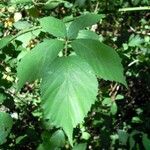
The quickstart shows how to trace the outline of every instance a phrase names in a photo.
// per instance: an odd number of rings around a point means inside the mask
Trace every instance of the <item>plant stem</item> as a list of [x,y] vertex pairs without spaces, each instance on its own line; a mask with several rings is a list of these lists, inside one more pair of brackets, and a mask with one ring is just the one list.
[[67,56],[67,52],[68,44],[68,40],[66,40],[65,43],[64,56]]
[[135,11],[139,11],[144,10],[142,11],[149,10],[150,10],[150,6],[145,6],[141,7],[136,7],[122,8],[117,11],[122,12]]

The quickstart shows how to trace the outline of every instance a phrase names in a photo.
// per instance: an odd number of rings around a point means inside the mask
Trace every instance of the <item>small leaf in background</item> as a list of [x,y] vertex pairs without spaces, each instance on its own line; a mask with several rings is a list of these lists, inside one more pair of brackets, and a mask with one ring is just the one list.
[[38,21],[40,21],[40,24],[45,31],[53,35],[54,36],[64,38],[67,36],[66,26],[65,26],[64,22],[56,18],[52,17],[45,17],[43,18],[42,18]]
[[112,115],[115,115],[117,112],[117,106],[116,102],[113,102],[110,108],[110,111]]
[[127,85],[126,82],[123,72],[123,67],[121,63],[121,59],[117,53],[114,49],[96,40],[86,39],[77,39],[72,42],[72,47],[75,51],[77,55],[78,55],[87,61],[92,67],[98,77],[100,77],[106,80],[109,80],[119,82],[125,85]]
[[120,100],[124,99],[124,96],[119,94],[118,94],[115,99],[116,100]]
[[136,35],[132,34],[129,39],[128,45],[131,47],[139,46],[144,42],[144,38],[143,40],[139,35]]
[[17,21],[19,22],[15,22],[13,25],[16,29],[20,30],[32,27],[32,26],[29,22],[25,21]]
[[78,5],[80,7],[84,6],[86,1],[87,0],[75,0],[75,5]]
[[103,107],[104,106],[108,106],[108,107],[112,105],[112,101],[111,98],[105,98],[102,102]]
[[145,150],[150,150],[150,140],[147,135],[148,134],[143,134],[142,139],[142,140]]
[[17,71],[17,76],[19,80],[18,84],[19,90],[27,81],[29,82],[33,81],[42,77],[42,73],[43,75],[45,68],[46,70],[46,66],[50,65],[50,64],[57,56],[60,50],[63,49],[64,45],[64,43],[63,41],[53,40],[46,40],[37,45],[26,55],[22,59],[18,64]]
[[98,90],[98,85],[96,77],[93,73],[93,71],[91,67],[82,59],[77,56],[70,56],[66,57],[56,58],[49,68],[49,72],[45,78],[43,78],[41,86],[42,106],[44,113],[44,117],[46,120],[49,119],[49,122],[54,125],[58,127],[62,127],[68,137],[70,144],[73,145],[72,135],[73,133],[73,128],[77,126],[77,124],[82,123],[83,120],[86,115],[91,108],[91,105],[94,104]]
[[0,39],[0,49],[4,48],[6,46],[10,43],[13,38],[12,36],[5,36],[7,37],[2,37],[4,38]]
[[9,114],[2,112],[0,112],[0,145],[6,142],[6,139],[9,134],[13,124],[13,121]]
[[2,104],[6,98],[6,96],[4,94],[0,93],[0,104]]
[[86,150],[87,146],[87,144],[85,143],[81,143],[83,144],[78,144],[73,147],[73,150]]
[[142,123],[142,120],[137,116],[133,117],[132,118],[132,123]]
[[81,139],[88,140],[91,136],[88,132],[82,132]]
[[65,1],[63,0],[49,0],[45,3],[44,8],[47,9],[53,9]]
[[65,146],[65,136],[63,131],[61,130],[57,130],[56,132],[52,134],[52,137],[49,133],[48,135],[48,132],[44,132],[42,136],[43,142],[43,143],[38,146],[37,150],[56,150],[60,148]]
[[119,140],[119,141],[121,144],[122,145],[126,145],[127,143],[128,137],[128,133],[126,131],[122,130],[118,130]]
[[83,15],[75,19],[70,25],[68,29],[68,35],[67,35],[69,39],[75,39],[77,36],[79,32],[79,30],[81,30],[87,27],[92,26],[92,25],[97,23],[99,21],[105,16],[102,15],[89,13],[85,15]]

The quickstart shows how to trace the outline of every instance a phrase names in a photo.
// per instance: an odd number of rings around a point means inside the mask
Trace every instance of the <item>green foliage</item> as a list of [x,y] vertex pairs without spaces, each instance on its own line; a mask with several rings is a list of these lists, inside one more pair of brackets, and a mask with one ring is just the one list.
[[0,126],[0,145],[1,145],[6,142],[6,139],[9,134],[12,127],[13,123],[12,119],[9,114],[2,112],[0,112],[0,123],[1,121]]
[[57,37],[60,37],[65,38],[67,34],[66,27],[64,23],[60,20],[53,17],[45,17],[41,19],[40,20],[40,24],[45,31],[48,32],[53,35]]
[[[38,45],[28,54],[24,57],[18,65],[17,73],[19,80],[19,89],[27,81],[31,82],[31,81],[42,78],[41,92],[42,98],[42,106],[44,113],[44,118],[50,120],[48,121],[58,127],[62,127],[65,132],[66,133],[71,144],[73,147],[72,133],[73,135],[73,129],[77,124],[81,123],[94,102],[98,91],[97,87],[98,87],[95,75],[94,76],[93,69],[97,75],[105,79],[117,81],[126,84],[123,75],[123,70],[120,59],[116,52],[107,46],[97,41],[93,40],[84,40],[79,39],[72,42],[72,46],[76,53],[83,58],[83,60],[77,57],[77,56],[65,58],[59,58],[54,60],[58,54],[61,49],[63,49],[63,42],[56,40],[49,40],[45,41]],[[56,37],[60,37],[65,38],[67,34],[65,24],[61,21],[52,17],[48,17],[40,19],[40,23],[43,29]],[[75,38],[80,29],[93,24],[93,23],[97,22],[100,16],[92,14],[88,14],[78,18],[73,21],[68,30],[68,36],[72,38],[73,37]],[[115,103],[113,103],[111,109],[111,113],[115,115],[117,107]],[[74,26],[76,26],[75,32],[71,31]],[[92,69],[84,60],[84,58],[92,67]],[[81,22],[86,20],[86,23],[81,25]],[[113,72],[114,68],[116,73],[115,77]],[[66,116],[62,119],[61,115]],[[58,112],[54,111],[59,108]],[[43,49],[46,49],[44,54]],[[65,47],[65,51],[68,49]],[[91,86],[92,90],[89,89]],[[73,32],[73,36],[71,35]],[[81,52],[80,47],[82,50]]]
[[40,146],[36,149],[39,150],[48,150],[46,149],[52,150],[57,149],[55,150],[59,149],[65,145],[65,138],[64,134],[62,130],[60,130],[56,131],[53,135],[51,135],[46,132],[42,134],[43,143],[39,145]]
[[4,37],[4,38],[0,40],[0,49],[1,49],[8,45],[12,39],[12,37],[11,36],[8,36]]
[[50,63],[56,58],[59,52],[63,47],[63,43],[64,44],[62,41],[54,40],[46,40],[39,44],[28,53],[18,64],[17,72],[19,80],[18,86],[19,88],[20,89],[27,81],[30,82],[41,78],[45,72],[46,69],[49,64]]
[[[45,119],[50,119],[50,122],[57,126],[63,127],[64,130],[68,136],[69,140],[73,146],[72,136],[73,130],[73,129],[77,124],[82,122],[85,116],[96,99],[97,91],[97,82],[92,70],[88,64],[81,59],[76,56],[71,56],[67,58],[59,58],[53,63],[49,69],[50,69],[46,78],[44,78],[41,88],[42,96],[42,102],[44,113]],[[56,112],[56,109],[60,110]],[[91,89],[88,88],[91,87]]]
[[[24,149],[52,150],[71,149],[75,150],[98,149],[137,149],[148,150],[150,147],[150,118],[149,106],[150,72],[149,68],[150,60],[149,15],[147,10],[149,2],[148,0],[125,1],[123,0],[110,1],[82,0],[69,1],[65,0],[2,0],[0,4],[0,104],[0,134],[0,149],[13,149],[17,150]],[[127,82],[129,88],[126,90]],[[111,45],[114,49],[105,44]],[[127,12],[132,10],[132,14]],[[125,75],[127,80],[126,84]]]
[[82,16],[81,16],[75,19],[70,25],[68,29],[68,34],[67,34],[69,39],[75,39],[77,37],[79,30],[81,30],[85,28],[86,27],[92,26],[92,25],[97,23],[99,20],[103,18],[103,15],[95,14],[87,14]]
[[[72,46],[76,53],[87,61],[92,67],[96,74],[97,75],[102,78],[106,80],[110,80],[115,81],[122,83],[126,85],[125,79],[123,75],[123,69],[121,63],[121,61],[118,55],[113,49],[106,45],[95,40],[85,39],[80,39],[73,41]],[[115,69],[115,73],[113,72]]]
[[150,138],[149,140],[146,134],[143,134],[142,139],[145,150],[148,150],[150,147]]

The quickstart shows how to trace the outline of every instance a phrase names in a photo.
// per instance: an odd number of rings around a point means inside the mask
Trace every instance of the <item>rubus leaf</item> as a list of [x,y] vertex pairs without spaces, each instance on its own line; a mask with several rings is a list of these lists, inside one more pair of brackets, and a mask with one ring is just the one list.
[[40,24],[45,31],[53,35],[54,36],[64,38],[68,35],[67,34],[66,27],[64,22],[56,18],[52,17],[45,17],[43,18],[42,18],[38,21],[40,21]]
[[42,77],[42,74],[44,74],[44,70],[46,69],[46,66],[50,64],[57,56],[60,50],[63,49],[64,43],[65,42],[61,41],[52,39],[50,40],[46,40],[39,44],[34,48],[26,55],[22,59],[18,64],[17,71],[17,76],[19,80],[18,84],[19,90],[23,85],[24,83],[28,81],[29,82],[33,81]]
[[62,57],[57,59],[52,63],[50,68],[48,69],[50,70],[47,75],[42,81],[41,88],[42,102],[42,106],[44,113],[44,117],[45,119],[49,119],[50,123],[58,127],[62,127],[65,132],[66,133],[71,144],[72,146],[73,144],[72,137],[73,129],[77,124],[82,122],[87,113],[90,109],[92,104],[95,102],[97,93],[98,91],[98,85],[97,80],[95,76],[91,67],[82,59],[77,56],[70,56],[66,57]]
[[78,39],[90,39],[99,40],[99,36],[94,32],[89,30],[80,30],[78,35],[77,38]]
[[75,39],[77,37],[79,30],[81,30],[92,25],[96,23],[101,19],[103,18],[103,15],[95,14],[91,13],[87,13],[89,14],[83,15],[77,18],[73,21],[69,27],[68,32],[68,38],[71,39]]
[[4,112],[0,112],[0,145],[6,142],[6,139],[8,135],[9,134],[13,124],[13,120],[12,119],[8,114]]
[[13,38],[12,36],[5,36],[7,37],[3,37],[0,41],[0,49],[4,48],[6,46],[10,43]]
[[124,84],[125,86],[126,84],[125,78],[123,74],[123,69],[119,55],[110,47],[98,41],[90,39],[77,39],[72,42],[72,47],[78,55],[86,60],[92,67],[98,77],[100,77],[106,80],[109,80],[119,82]]

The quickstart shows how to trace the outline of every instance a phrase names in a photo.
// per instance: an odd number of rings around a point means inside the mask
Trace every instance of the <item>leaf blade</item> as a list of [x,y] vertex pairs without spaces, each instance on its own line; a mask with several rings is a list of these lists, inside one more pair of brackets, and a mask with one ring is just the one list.
[[8,135],[9,134],[13,124],[13,120],[12,119],[7,113],[1,112],[0,113],[0,145],[6,142],[6,139]]
[[99,41],[87,39],[77,39],[72,42],[72,47],[78,55],[87,61],[92,67],[98,77],[100,77],[106,80],[116,81],[126,85],[125,77],[124,77],[123,73],[123,69],[119,55],[110,47],[104,44],[99,42]]
[[60,20],[56,18],[52,17],[45,17],[43,18],[42,18],[38,21],[40,21],[40,24],[45,31],[53,35],[54,36],[64,38],[66,37],[67,33],[65,24]]
[[92,13],[87,13],[89,14],[83,15],[74,20],[69,27],[68,32],[68,38],[70,39],[74,39],[76,38],[79,31],[80,30],[92,25],[97,23],[99,20],[103,18],[103,15],[96,14]]
[[[53,124],[59,127],[63,127],[63,129],[67,135],[69,140],[72,146],[72,135],[73,129],[77,124],[82,122],[84,117],[90,109],[91,105],[95,102],[98,87],[97,80],[90,66],[84,61],[80,58],[76,56],[70,56],[65,58],[64,57],[56,59],[53,64],[48,76],[44,79],[43,78],[43,82],[41,86],[42,100],[42,106],[44,111],[44,115],[45,119],[49,119]],[[57,112],[55,111],[58,110]]]
[[34,48],[26,55],[22,59],[18,64],[17,71],[17,76],[19,80],[18,84],[19,90],[23,85],[24,83],[28,81],[29,82],[33,81],[42,77],[42,75],[44,72],[44,67],[46,67],[46,65],[51,63],[57,56],[59,52],[63,47],[64,46],[64,42],[56,40],[47,40],[39,44]]

